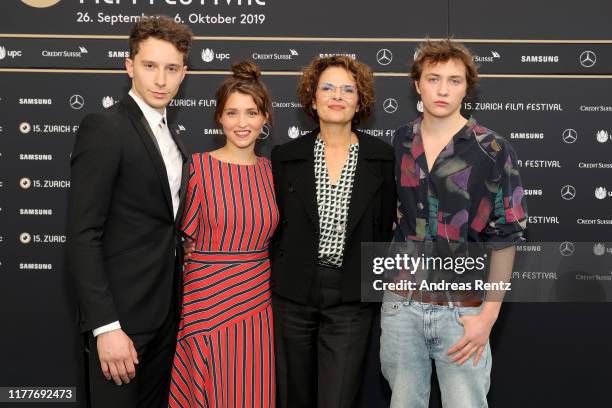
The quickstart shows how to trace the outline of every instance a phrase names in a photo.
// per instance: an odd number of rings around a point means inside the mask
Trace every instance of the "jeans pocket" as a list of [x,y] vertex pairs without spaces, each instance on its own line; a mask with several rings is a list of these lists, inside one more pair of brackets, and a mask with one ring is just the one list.
[[398,314],[400,311],[401,307],[401,303],[399,302],[383,302],[381,308],[381,312],[383,316],[388,317],[394,316]]
[[479,307],[455,307],[454,310],[454,314],[456,322],[462,326],[464,326],[462,322],[461,317],[467,315],[475,315],[479,314],[481,310],[481,306],[477,306]]

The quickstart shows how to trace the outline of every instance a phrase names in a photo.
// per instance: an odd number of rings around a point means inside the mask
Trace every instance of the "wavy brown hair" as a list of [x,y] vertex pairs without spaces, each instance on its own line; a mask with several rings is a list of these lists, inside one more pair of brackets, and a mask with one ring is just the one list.
[[272,105],[268,90],[265,85],[260,79],[261,73],[256,64],[248,60],[232,64],[231,69],[233,73],[232,76],[226,79],[219,88],[216,93],[216,97],[215,120],[220,127],[219,119],[221,118],[225,104],[228,98],[232,93],[237,92],[249,95],[252,97],[260,113],[267,117],[267,123],[271,125],[272,117]]
[[369,66],[350,57],[341,55],[315,58],[307,67],[303,69],[302,74],[298,82],[298,98],[308,116],[318,122],[318,115],[316,111],[312,106],[322,72],[329,67],[341,67],[347,70],[352,76],[355,81],[358,92],[358,98],[359,109],[353,118],[352,122],[356,125],[368,119],[371,114],[375,100],[374,93],[374,80],[372,71]]
[[149,17],[144,17],[134,24],[131,30],[128,42],[130,51],[130,58],[133,59],[139,50],[140,43],[151,37],[169,42],[174,45],[177,50],[183,54],[183,63],[186,65],[193,37],[192,33],[188,26],[178,23],[172,18],[165,16],[151,16]]
[[462,44],[448,39],[435,41],[428,40],[420,44],[416,58],[412,66],[410,76],[415,81],[419,81],[422,73],[425,66],[431,64],[444,63],[452,59],[459,61],[464,65],[466,70],[467,90],[468,94],[472,92],[479,80],[478,73],[473,54]]

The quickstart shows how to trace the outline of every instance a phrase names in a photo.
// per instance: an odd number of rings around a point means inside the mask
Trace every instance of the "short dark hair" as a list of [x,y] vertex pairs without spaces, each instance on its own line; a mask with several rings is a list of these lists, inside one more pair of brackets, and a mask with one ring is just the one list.
[[443,63],[452,60],[460,61],[464,65],[466,70],[467,90],[468,93],[472,92],[479,80],[478,73],[473,54],[462,44],[448,39],[442,40],[427,40],[420,44],[414,63],[413,63],[410,75],[413,80],[419,81],[425,65]]
[[330,67],[341,67],[345,69],[353,76],[358,90],[359,104],[360,109],[356,112],[353,118],[353,123],[358,124],[368,119],[372,111],[375,99],[374,94],[374,81],[372,71],[370,67],[348,56],[340,55],[315,58],[303,71],[298,83],[298,97],[307,115],[318,122],[318,115],[312,104],[315,98],[319,79],[323,71]]
[[216,98],[215,119],[218,125],[220,125],[219,120],[221,118],[225,104],[230,95],[235,92],[239,92],[248,95],[252,97],[259,112],[266,116],[269,125],[272,121],[272,105],[268,90],[265,85],[260,79],[261,73],[256,64],[248,60],[232,64],[231,68],[233,73],[231,77],[227,78],[221,85],[216,93]]
[[178,51],[183,54],[183,64],[186,64],[193,37],[191,30],[185,25],[177,22],[172,18],[165,16],[151,16],[142,18],[132,27],[128,41],[130,52],[130,58],[133,59],[139,50],[140,43],[151,37],[166,41],[172,43]]

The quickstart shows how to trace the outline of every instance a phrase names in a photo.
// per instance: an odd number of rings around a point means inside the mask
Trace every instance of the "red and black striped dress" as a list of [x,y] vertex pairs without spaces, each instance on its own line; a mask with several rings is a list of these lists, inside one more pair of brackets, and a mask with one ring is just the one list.
[[270,160],[260,157],[255,165],[239,165],[222,162],[214,158],[209,153],[193,154],[183,224],[183,231],[195,240],[196,249],[186,264],[183,279],[183,306],[172,373],[169,402],[170,407],[208,407],[212,408],[249,407],[275,407],[275,388],[273,336],[268,248],[269,240],[278,222],[278,211],[275,200]]

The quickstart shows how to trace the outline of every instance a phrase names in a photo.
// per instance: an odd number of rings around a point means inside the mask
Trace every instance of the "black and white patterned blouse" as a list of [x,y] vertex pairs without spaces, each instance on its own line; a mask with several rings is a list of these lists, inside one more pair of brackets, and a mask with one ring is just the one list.
[[332,185],[330,181],[325,160],[325,143],[320,137],[316,139],[314,150],[315,168],[315,179],[320,231],[318,253],[318,259],[321,264],[339,267],[342,266],[345,241],[345,234],[349,207],[357,163],[359,146],[358,142],[350,145],[348,158],[343,167],[337,184]]

